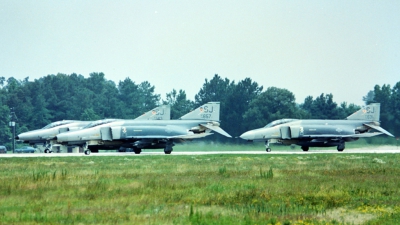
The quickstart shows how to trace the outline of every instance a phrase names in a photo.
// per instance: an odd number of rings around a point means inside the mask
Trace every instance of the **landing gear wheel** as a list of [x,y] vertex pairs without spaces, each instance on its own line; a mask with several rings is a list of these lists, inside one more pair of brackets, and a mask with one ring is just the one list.
[[84,153],[86,155],[90,155],[91,151],[89,150],[85,150]]
[[171,154],[171,153],[173,150],[173,148],[172,148],[174,145],[172,141],[168,141],[168,142],[164,149],[165,154]]
[[141,149],[133,149],[134,153],[136,154],[140,154],[141,153]]
[[44,152],[45,153],[49,153],[50,152],[49,149],[45,149]]
[[345,149],[345,145],[346,144],[342,143],[341,144],[337,146],[337,150],[340,152],[341,152]]
[[269,148],[266,148],[266,152],[271,152],[271,148],[267,147]]
[[308,151],[309,150],[309,146],[301,146],[301,149],[304,151]]

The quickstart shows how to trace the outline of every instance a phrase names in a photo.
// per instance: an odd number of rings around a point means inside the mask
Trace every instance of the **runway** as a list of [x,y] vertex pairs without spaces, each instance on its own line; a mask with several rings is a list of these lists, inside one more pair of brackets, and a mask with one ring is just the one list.
[[158,151],[148,151],[144,150],[141,154],[136,154],[132,152],[123,153],[121,152],[108,152],[92,153],[89,155],[84,155],[84,153],[16,153],[0,154],[0,158],[6,158],[29,157],[90,157],[113,156],[130,156],[134,157],[149,156],[157,156],[164,155],[167,157],[176,156],[199,155],[286,155],[295,154],[299,155],[316,154],[360,154],[364,153],[375,154],[396,154],[400,153],[400,148],[395,146],[387,146],[383,148],[382,147],[371,149],[347,149],[342,152],[338,152],[337,150],[330,150],[316,149],[310,150],[306,152],[299,150],[292,150],[288,151],[278,150],[270,152],[267,152],[263,150],[257,151],[252,150],[248,151],[242,150],[244,151],[173,151],[170,155],[166,155],[162,150]]

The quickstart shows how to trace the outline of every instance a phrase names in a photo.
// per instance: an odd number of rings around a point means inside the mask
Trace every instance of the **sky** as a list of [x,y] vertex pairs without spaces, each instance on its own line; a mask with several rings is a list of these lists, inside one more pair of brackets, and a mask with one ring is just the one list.
[[165,95],[175,89],[184,91],[192,101],[207,79],[211,80],[215,73],[236,83],[248,77],[266,89],[272,86],[289,90],[295,95],[297,103],[302,103],[307,96],[317,97],[323,93],[333,95],[333,100],[338,103],[344,102],[364,105],[362,98],[377,85],[389,84],[392,88],[400,79],[400,1],[352,0],[327,1],[321,0],[275,1],[263,0],[231,1],[223,0],[181,1],[177,0],[167,1],[152,0],[148,1],[70,0],[20,0],[0,0],[0,77],[22,79],[29,77],[30,81],[52,74],[62,73],[67,74],[77,73],[87,77],[93,72],[103,72],[106,79],[117,83],[129,77],[137,84],[146,81],[155,86],[155,92],[165,99]]

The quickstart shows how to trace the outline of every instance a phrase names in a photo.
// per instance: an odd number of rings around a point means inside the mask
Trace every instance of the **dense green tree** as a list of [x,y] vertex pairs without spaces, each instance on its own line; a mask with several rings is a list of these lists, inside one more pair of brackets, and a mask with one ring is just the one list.
[[143,112],[139,111],[140,108],[138,104],[137,99],[139,99],[139,95],[138,86],[129,77],[124,80],[119,82],[118,87],[119,95],[119,99],[122,103],[123,111],[121,116],[124,118],[129,118],[133,119],[138,114],[136,113],[141,113]]
[[374,100],[368,103],[372,103],[373,102],[380,103],[380,114],[381,126],[384,127],[389,130],[393,130],[392,127],[392,123],[394,120],[394,116],[392,113],[391,104],[391,90],[390,85],[383,85],[381,88],[379,85],[375,85],[374,90]]
[[301,114],[305,116],[302,118],[319,119],[342,119],[341,117],[342,115],[339,110],[337,105],[338,104],[333,101],[333,95],[331,94],[322,94],[315,99],[314,99],[310,96],[307,97],[304,101],[304,103],[300,105],[300,108],[304,110],[303,114]]
[[222,103],[221,108],[223,104],[222,104],[228,95],[233,91],[232,88],[234,85],[234,83],[231,83],[229,79],[225,78],[226,79],[222,79],[218,74],[215,74],[213,78],[209,81],[205,78],[205,82],[199,92],[195,96],[195,102],[196,106],[199,106],[208,102],[215,102],[217,101]]
[[96,114],[96,112],[91,108],[86,108],[82,113],[80,116],[80,119],[86,121],[94,121],[102,119],[103,118]]
[[193,110],[194,103],[186,98],[186,94],[185,91],[181,90],[180,89],[178,93],[174,88],[171,92],[166,94],[166,100],[163,100],[163,104],[166,105],[170,105],[171,107],[171,119],[177,119],[186,114],[189,113],[192,108]]
[[241,134],[247,130],[243,122],[243,116],[248,109],[250,102],[258,96],[263,91],[263,87],[258,85],[258,83],[251,80],[251,78],[246,78],[243,80],[238,82],[238,84],[231,83],[231,92],[227,93],[225,98],[224,107],[224,111],[221,112],[221,126],[225,129],[230,132],[231,135],[235,137]]
[[10,110],[7,105],[0,104],[0,145],[3,145],[7,147],[7,149],[11,149],[11,139],[10,141],[11,135],[12,137],[10,126],[9,128],[10,116]]
[[390,101],[391,110],[392,118],[394,118],[390,121],[391,125],[391,130],[396,137],[399,137],[400,135],[400,82],[397,82],[393,88],[392,89]]
[[145,81],[141,83],[140,83],[138,87],[139,95],[139,107],[142,113],[150,110],[154,108],[159,104],[160,100],[160,95],[154,93],[155,89],[156,88],[149,83],[150,82]]
[[52,117],[49,110],[47,108],[47,104],[44,98],[41,94],[39,94],[34,97],[34,101],[35,103],[31,115],[32,124],[31,122],[32,127],[38,128],[43,127],[48,124],[52,122]]
[[344,119],[351,115],[352,114],[360,109],[361,107],[356,105],[352,103],[348,105],[347,102],[342,102],[340,105],[339,109],[338,107],[338,115],[339,119]]
[[1,88],[3,88],[5,80],[5,77],[0,77],[0,84]]
[[373,102],[375,95],[374,90],[373,92],[372,90],[368,92],[366,96],[362,96],[364,97],[362,98],[366,105],[367,105],[372,102]]
[[282,89],[274,87],[270,87],[265,91],[257,96],[250,104],[248,109],[244,115],[244,123],[247,130],[262,127],[271,122],[278,119],[287,118],[297,118],[297,111],[294,94],[286,89]]

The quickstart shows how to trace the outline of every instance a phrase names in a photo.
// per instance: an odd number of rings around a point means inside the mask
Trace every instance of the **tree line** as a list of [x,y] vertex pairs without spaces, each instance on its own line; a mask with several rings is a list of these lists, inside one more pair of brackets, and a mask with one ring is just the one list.
[[[236,82],[215,74],[211,79],[206,79],[193,101],[188,99],[184,90],[172,90],[162,99],[160,95],[154,93],[155,87],[148,82],[136,83],[129,77],[117,83],[106,79],[104,73],[91,73],[88,78],[74,73],[69,75],[60,73],[55,75],[48,75],[30,82],[28,77],[22,80],[18,80],[12,77],[8,78],[0,77],[0,144],[10,147],[12,134],[9,126],[10,114],[14,110],[16,117],[16,134],[41,128],[52,122],[69,119],[78,120],[96,120],[106,118],[132,119],[152,109],[161,104],[171,104],[171,119],[176,119],[203,104],[212,101],[221,101],[221,127],[235,137],[250,129],[262,127],[274,120],[284,118],[315,119],[342,119],[361,108],[359,106],[348,102],[336,103],[333,99],[333,95],[323,93],[315,98],[310,95],[300,104],[295,103],[295,95],[287,89],[272,87],[265,88],[249,78]],[[400,81],[392,88],[388,85],[376,86],[363,97],[365,104],[376,102],[381,103],[381,123],[384,128],[399,137],[400,117]],[[232,141],[238,141],[238,139],[229,140],[218,135],[212,135],[212,139],[223,142]]]

